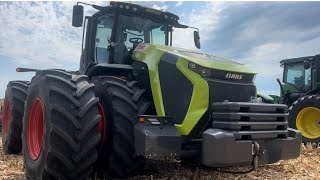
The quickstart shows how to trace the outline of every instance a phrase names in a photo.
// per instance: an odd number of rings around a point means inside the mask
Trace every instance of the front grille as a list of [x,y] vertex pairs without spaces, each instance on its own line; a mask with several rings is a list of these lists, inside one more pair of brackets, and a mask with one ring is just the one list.
[[288,137],[287,108],[285,105],[275,104],[251,103],[237,102],[222,102],[218,103],[212,103],[212,120],[213,118],[212,127],[214,128],[221,129],[233,133],[237,141],[238,140],[250,140],[263,139],[284,138]]
[[206,79],[208,83],[209,89],[209,93],[210,103],[219,102],[229,101],[232,102],[249,102],[251,99],[251,97],[255,97],[256,92],[256,88],[252,83],[246,84],[248,83],[237,83],[229,81],[225,81],[210,79]]

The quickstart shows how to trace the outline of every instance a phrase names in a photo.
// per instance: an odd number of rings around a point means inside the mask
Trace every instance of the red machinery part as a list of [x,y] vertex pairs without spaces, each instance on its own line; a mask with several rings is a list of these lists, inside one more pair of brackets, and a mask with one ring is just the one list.
[[40,155],[42,147],[44,134],[44,125],[45,127],[44,118],[44,112],[42,103],[40,99],[41,98],[35,98],[32,103],[28,120],[28,149],[30,156],[32,160],[37,160]]

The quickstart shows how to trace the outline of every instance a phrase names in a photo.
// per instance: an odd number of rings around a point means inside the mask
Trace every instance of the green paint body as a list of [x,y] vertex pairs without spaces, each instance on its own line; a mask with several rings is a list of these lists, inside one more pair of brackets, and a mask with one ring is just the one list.
[[[282,103],[282,99],[284,96],[283,92],[280,89],[280,96],[276,95],[264,95],[258,94],[258,96],[259,96],[268,102],[273,104],[277,104]],[[281,83],[281,85],[285,94],[285,95],[289,93],[298,93],[300,92],[297,88],[292,85],[288,83]]]
[[272,102],[274,99],[269,95],[257,94],[258,97],[260,97],[267,102]]
[[207,82],[198,74],[192,71],[188,68],[188,62],[187,60],[183,58],[179,58],[176,65],[179,70],[189,79],[193,85],[193,90],[191,99],[187,114],[186,115],[182,124],[180,125],[175,125],[179,132],[183,135],[188,135],[193,128],[197,123],[199,120],[207,110],[209,106],[209,88]]
[[282,98],[280,96],[274,95],[268,95],[273,99],[272,103],[276,104],[280,104],[282,102]]
[[175,126],[181,135],[188,135],[209,107],[209,88],[207,82],[198,74],[188,68],[188,63],[191,62],[207,68],[227,71],[251,74],[257,74],[246,66],[235,62],[218,57],[209,55],[198,51],[171,47],[162,45],[146,44],[140,44],[135,50],[132,55],[132,59],[138,61],[145,63],[148,66],[151,89],[156,110],[158,116],[165,116],[165,108],[163,103],[158,68],[161,58],[164,53],[169,53],[178,56],[176,66],[179,70],[193,85],[193,90],[191,99],[186,116],[181,124],[176,124]]
[[[285,94],[290,93],[299,93],[300,92],[297,88],[292,85],[288,83],[281,83],[281,85],[283,89]],[[284,95],[281,91],[281,97],[285,96]]]
[[281,97],[280,97],[276,95],[268,95],[258,94],[257,96],[261,98],[262,98],[265,103],[276,104],[280,104],[282,101]]

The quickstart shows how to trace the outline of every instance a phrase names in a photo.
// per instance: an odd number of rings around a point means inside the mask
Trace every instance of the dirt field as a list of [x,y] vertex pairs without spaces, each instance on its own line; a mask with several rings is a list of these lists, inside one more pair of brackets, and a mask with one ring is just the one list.
[[[319,179],[320,175],[320,148],[312,147],[312,144],[307,146],[303,146],[301,155],[298,159],[286,161],[281,161],[277,164],[260,166],[258,170],[245,174],[238,174],[222,173],[212,170],[206,170],[201,168],[189,167],[182,167],[179,162],[171,161],[149,161],[146,167],[145,175],[138,176],[131,179],[136,180],[146,179],[153,180],[151,179],[167,180],[202,180],[225,179],[233,179],[237,180],[246,179],[286,179],[291,180],[295,179],[299,180],[310,179]],[[24,175],[23,161],[21,155],[4,155],[2,148],[2,142],[0,137],[0,180],[17,180],[26,179]],[[249,169],[250,168],[234,168],[229,170],[237,171]]]

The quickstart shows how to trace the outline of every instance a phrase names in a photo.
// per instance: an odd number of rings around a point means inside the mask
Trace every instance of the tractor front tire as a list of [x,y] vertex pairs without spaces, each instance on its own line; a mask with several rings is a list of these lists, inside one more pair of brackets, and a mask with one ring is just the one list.
[[22,125],[22,121],[24,110],[24,103],[26,99],[28,90],[29,82],[27,81],[10,81],[7,87],[5,95],[4,106],[4,110],[2,128],[2,133],[3,149],[5,153],[10,154],[16,154],[21,152],[22,146],[21,141]]
[[98,156],[96,147],[101,139],[98,130],[98,125],[100,118],[98,114],[98,99],[94,94],[94,85],[89,83],[87,77],[82,75],[73,75],[67,72],[60,70],[45,70],[38,71],[31,81],[26,102],[25,115],[23,119],[23,125],[22,140],[24,161],[27,178],[32,180],[57,179],[75,179],[79,180],[86,179],[92,171],[92,167]]
[[103,140],[101,143],[99,156],[97,164],[97,168],[98,174],[104,178],[127,178],[138,174],[144,167],[145,158],[137,155],[136,156],[134,142],[134,126],[137,121],[137,115],[141,115],[147,113],[152,113],[154,111],[152,103],[146,97],[145,90],[140,88],[138,86],[136,81],[128,81],[122,78],[113,76],[98,76],[92,78],[92,81],[95,85],[95,92],[97,97],[99,97],[101,108],[104,115],[102,115],[104,123],[99,123],[104,126],[104,130],[100,127],[100,133],[102,134]]
[[302,141],[305,142],[320,142],[320,95],[308,95],[303,97],[302,97],[297,100],[293,103],[289,109],[289,117],[288,124],[289,122],[289,127],[296,129],[297,129],[301,132],[303,136]]

